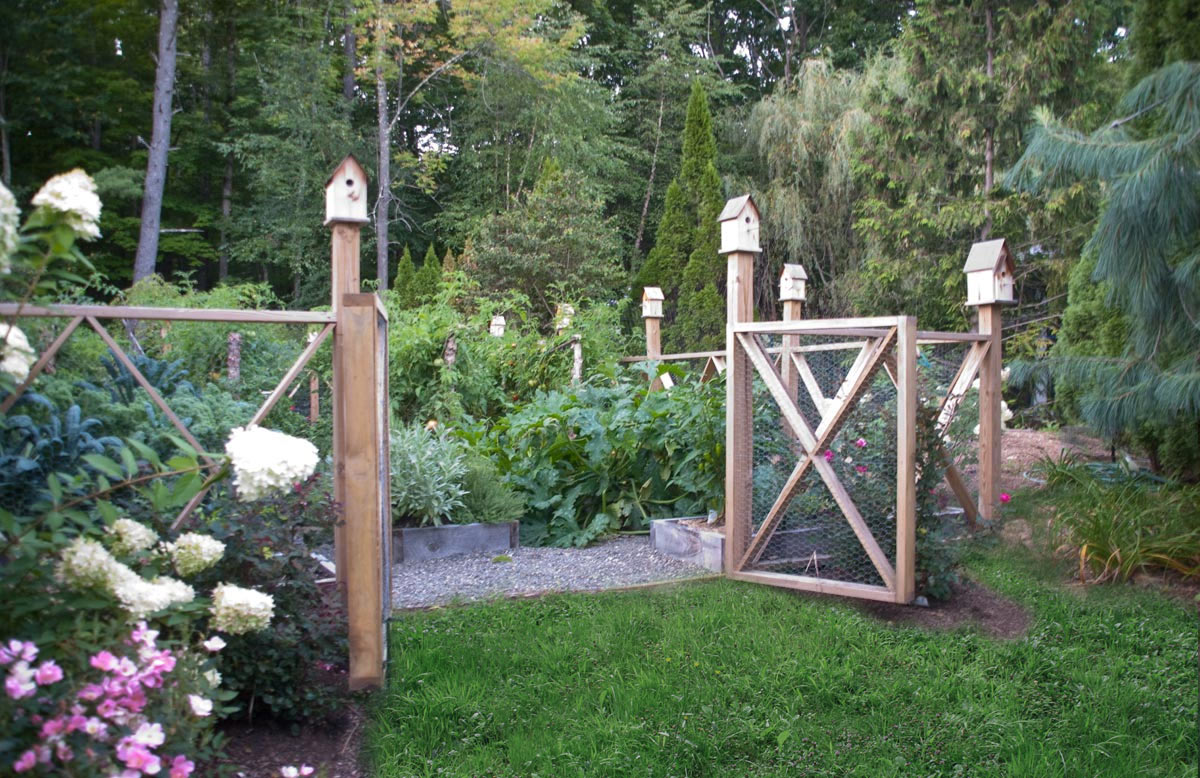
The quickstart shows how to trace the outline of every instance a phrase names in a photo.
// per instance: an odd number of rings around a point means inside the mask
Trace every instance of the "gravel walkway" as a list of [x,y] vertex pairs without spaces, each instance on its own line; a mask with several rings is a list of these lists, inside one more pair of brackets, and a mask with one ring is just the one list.
[[494,554],[474,554],[393,566],[392,576],[393,607],[412,608],[494,597],[566,591],[594,591],[647,583],[711,575],[710,571],[655,552],[647,536],[623,536],[580,549],[522,547],[509,552],[512,562],[493,562]]

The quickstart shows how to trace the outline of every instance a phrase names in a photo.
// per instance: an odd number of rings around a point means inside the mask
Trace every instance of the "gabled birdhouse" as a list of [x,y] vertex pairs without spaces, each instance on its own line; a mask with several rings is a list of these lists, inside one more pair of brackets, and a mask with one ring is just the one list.
[[807,279],[807,275],[802,265],[798,264],[784,264],[780,280],[780,301],[805,301],[806,297],[805,287]]
[[732,252],[760,252],[759,237],[759,229],[760,217],[759,212],[751,196],[747,194],[740,197],[728,200],[718,218],[721,228],[721,240],[719,253],[724,254]]
[[643,318],[663,318],[663,307],[664,295],[660,287],[649,286],[644,287],[642,301],[642,314]]
[[560,333],[570,327],[572,319],[575,313],[573,305],[564,303],[557,306],[555,316],[555,327],[556,333]]
[[326,194],[325,226],[336,222],[362,224],[368,223],[367,208],[367,189],[368,181],[365,171],[352,154],[348,155],[340,163],[327,182],[325,190]]
[[505,334],[506,328],[506,320],[505,316],[499,314],[492,317],[489,327],[489,334],[494,337],[501,337]]
[[1014,279],[1015,265],[1004,238],[974,243],[962,271],[967,275],[968,292],[966,305],[976,305],[1014,301]]

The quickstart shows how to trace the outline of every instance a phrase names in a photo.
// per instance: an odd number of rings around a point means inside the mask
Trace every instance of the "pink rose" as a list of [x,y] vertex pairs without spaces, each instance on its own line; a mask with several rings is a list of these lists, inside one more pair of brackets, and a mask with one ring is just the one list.
[[855,441],[855,445],[860,448],[863,448],[867,446],[867,442],[864,438],[860,438]]
[[117,658],[107,650],[98,653],[90,659],[91,666],[105,672],[111,672],[117,665]]
[[63,677],[63,673],[60,667],[52,660],[47,660],[38,667],[35,674],[35,680],[38,685],[46,685],[60,681]]
[[171,764],[169,778],[187,778],[194,770],[195,764],[184,755],[176,755]]
[[859,464],[855,468],[859,475],[865,474],[868,470],[868,466]]
[[999,496],[1000,503],[1007,503],[1011,500],[1011,496],[1005,492],[1001,492]]
[[824,453],[824,457],[827,462],[832,462],[835,456],[833,450],[826,450]]
[[28,771],[34,768],[36,764],[36,755],[33,750],[26,750],[13,765],[14,772],[20,773]]

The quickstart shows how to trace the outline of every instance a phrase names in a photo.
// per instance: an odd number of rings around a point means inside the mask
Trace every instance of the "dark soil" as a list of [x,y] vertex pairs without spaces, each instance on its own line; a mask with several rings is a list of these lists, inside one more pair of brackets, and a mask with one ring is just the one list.
[[315,778],[362,778],[368,774],[361,764],[361,748],[366,716],[362,708],[348,700],[345,706],[339,709],[338,719],[319,725],[306,725],[294,731],[289,727],[268,723],[249,724],[243,721],[226,721],[219,728],[229,738],[226,749],[226,758],[221,764],[238,776],[246,778],[279,778],[281,767],[289,765],[299,767],[305,764],[316,767]]
[[1025,635],[1032,621],[1031,615],[1020,605],[973,581],[965,580],[957,586],[949,600],[932,602],[929,607],[923,607],[857,600],[854,605],[866,614],[892,625],[916,627],[925,629],[951,631],[966,625],[974,625],[983,633],[994,638],[1009,640],[1019,639]]

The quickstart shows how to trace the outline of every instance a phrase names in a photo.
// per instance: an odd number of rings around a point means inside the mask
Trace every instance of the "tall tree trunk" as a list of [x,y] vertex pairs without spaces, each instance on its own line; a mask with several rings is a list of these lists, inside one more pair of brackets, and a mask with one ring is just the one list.
[[233,177],[234,172],[233,157],[231,153],[226,155],[222,189],[221,211],[222,217],[220,236],[220,250],[218,272],[218,281],[222,281],[228,277],[230,253],[228,242],[228,227],[232,211]]
[[635,241],[635,254],[640,253],[643,240],[654,183],[656,173],[657,157],[660,146],[665,103],[665,96],[660,93],[660,98],[656,128],[656,135],[652,154],[651,165],[638,228]]
[[158,55],[153,102],[153,123],[142,206],[139,240],[134,263],[133,280],[137,281],[154,274],[158,249],[162,202],[166,176],[172,114],[172,101],[175,78],[179,0],[162,0],[158,41]]
[[342,86],[344,99],[349,102],[353,100],[355,92],[355,71],[357,63],[356,36],[352,15],[353,3],[347,1],[345,11],[345,22],[343,30],[345,58],[345,67]]
[[6,91],[9,52],[6,46],[0,53],[0,180],[6,186],[11,186],[11,163],[10,140],[7,116]]
[[[994,129],[989,118],[989,124],[985,131],[985,168],[984,193],[985,222],[981,232],[981,240],[987,240],[992,227],[992,216],[987,199],[992,191],[994,183]],[[992,9],[989,3],[985,8],[986,46],[986,74],[989,87],[994,74],[994,34]]]
[[391,130],[388,106],[388,90],[382,67],[378,64],[375,69],[377,100],[378,149],[378,191],[375,218],[378,290],[382,291],[387,288],[388,276],[388,234],[391,196],[390,185],[390,148]]

